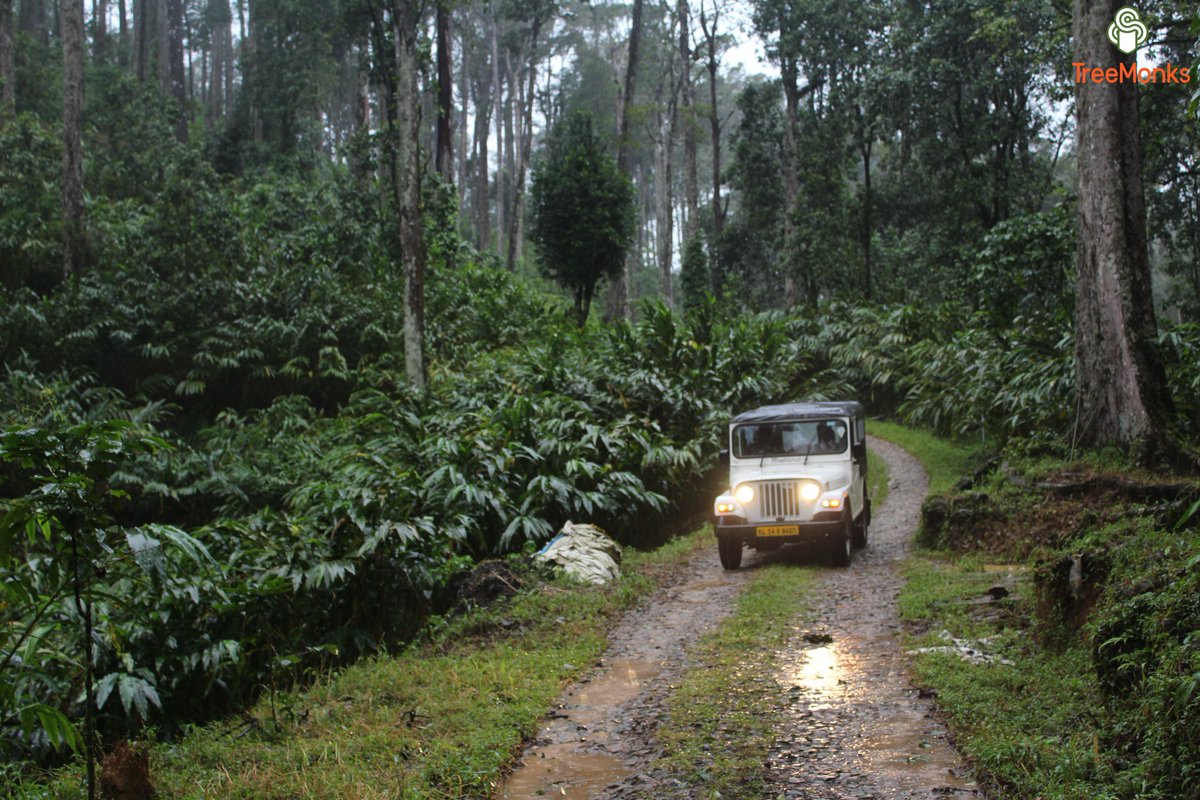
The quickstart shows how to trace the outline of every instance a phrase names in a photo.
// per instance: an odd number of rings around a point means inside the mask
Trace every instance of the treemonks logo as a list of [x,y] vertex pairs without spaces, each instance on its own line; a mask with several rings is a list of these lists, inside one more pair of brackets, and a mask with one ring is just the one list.
[[[1135,62],[1124,62],[1106,68],[1089,66],[1084,62],[1073,62],[1075,84],[1094,83],[1117,84],[1131,82],[1143,84],[1150,83],[1191,83],[1190,68],[1167,63],[1159,66],[1140,66]],[[1130,6],[1119,8],[1107,30],[1107,37],[1111,43],[1125,54],[1132,54],[1149,40],[1149,30],[1136,9]]]
[[1131,6],[1124,6],[1116,12],[1113,23],[1108,27],[1107,32],[1108,39],[1119,49],[1128,54],[1132,53],[1147,41],[1149,37],[1148,27],[1141,21],[1139,12]]

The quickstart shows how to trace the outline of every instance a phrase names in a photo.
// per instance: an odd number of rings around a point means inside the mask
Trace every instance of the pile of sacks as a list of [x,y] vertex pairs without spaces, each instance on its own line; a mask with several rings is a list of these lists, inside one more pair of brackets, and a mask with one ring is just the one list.
[[606,584],[620,577],[619,563],[621,558],[621,547],[596,525],[567,522],[559,533],[535,555],[535,561],[556,566],[579,581],[594,584]]

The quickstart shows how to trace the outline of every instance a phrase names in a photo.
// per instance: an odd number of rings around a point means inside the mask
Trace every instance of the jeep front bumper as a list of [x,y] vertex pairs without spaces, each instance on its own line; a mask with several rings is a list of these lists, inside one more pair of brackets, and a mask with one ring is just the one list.
[[775,521],[756,523],[749,523],[742,517],[731,515],[716,516],[714,531],[717,537],[723,540],[739,541],[753,548],[762,544],[778,544],[822,541],[843,535],[843,513],[839,511],[823,511],[816,513],[810,521]]

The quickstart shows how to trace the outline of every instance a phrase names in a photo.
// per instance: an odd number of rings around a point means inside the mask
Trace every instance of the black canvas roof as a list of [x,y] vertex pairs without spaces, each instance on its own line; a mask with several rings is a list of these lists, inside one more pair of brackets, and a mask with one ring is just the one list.
[[826,418],[836,416],[861,417],[864,412],[862,405],[856,401],[838,401],[836,402],[807,402],[765,406],[744,412],[734,417],[732,421],[734,424],[743,423],[818,418]]

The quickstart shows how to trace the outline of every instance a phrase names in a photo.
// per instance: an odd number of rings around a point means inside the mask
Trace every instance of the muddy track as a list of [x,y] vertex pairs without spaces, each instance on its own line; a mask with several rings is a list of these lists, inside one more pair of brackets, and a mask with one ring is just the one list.
[[[763,754],[769,798],[893,798],[966,797],[978,795],[959,756],[947,742],[945,729],[931,715],[931,706],[908,684],[895,603],[902,581],[896,569],[916,525],[927,482],[919,463],[899,447],[874,439],[871,449],[889,463],[890,483],[887,505],[876,510],[867,550],[856,552],[850,569],[822,569],[812,590],[810,609],[796,620],[791,641],[775,658],[779,669],[773,677],[777,734],[771,752]],[[670,797],[679,795],[681,784],[656,764],[662,751],[654,735],[671,689],[687,666],[687,647],[722,620],[756,565],[789,557],[748,551],[744,569],[729,573],[720,568],[714,546],[693,553],[680,567],[676,581],[623,620],[614,632],[604,658],[588,677],[568,689],[495,797],[505,800],[541,797],[592,798]]]

